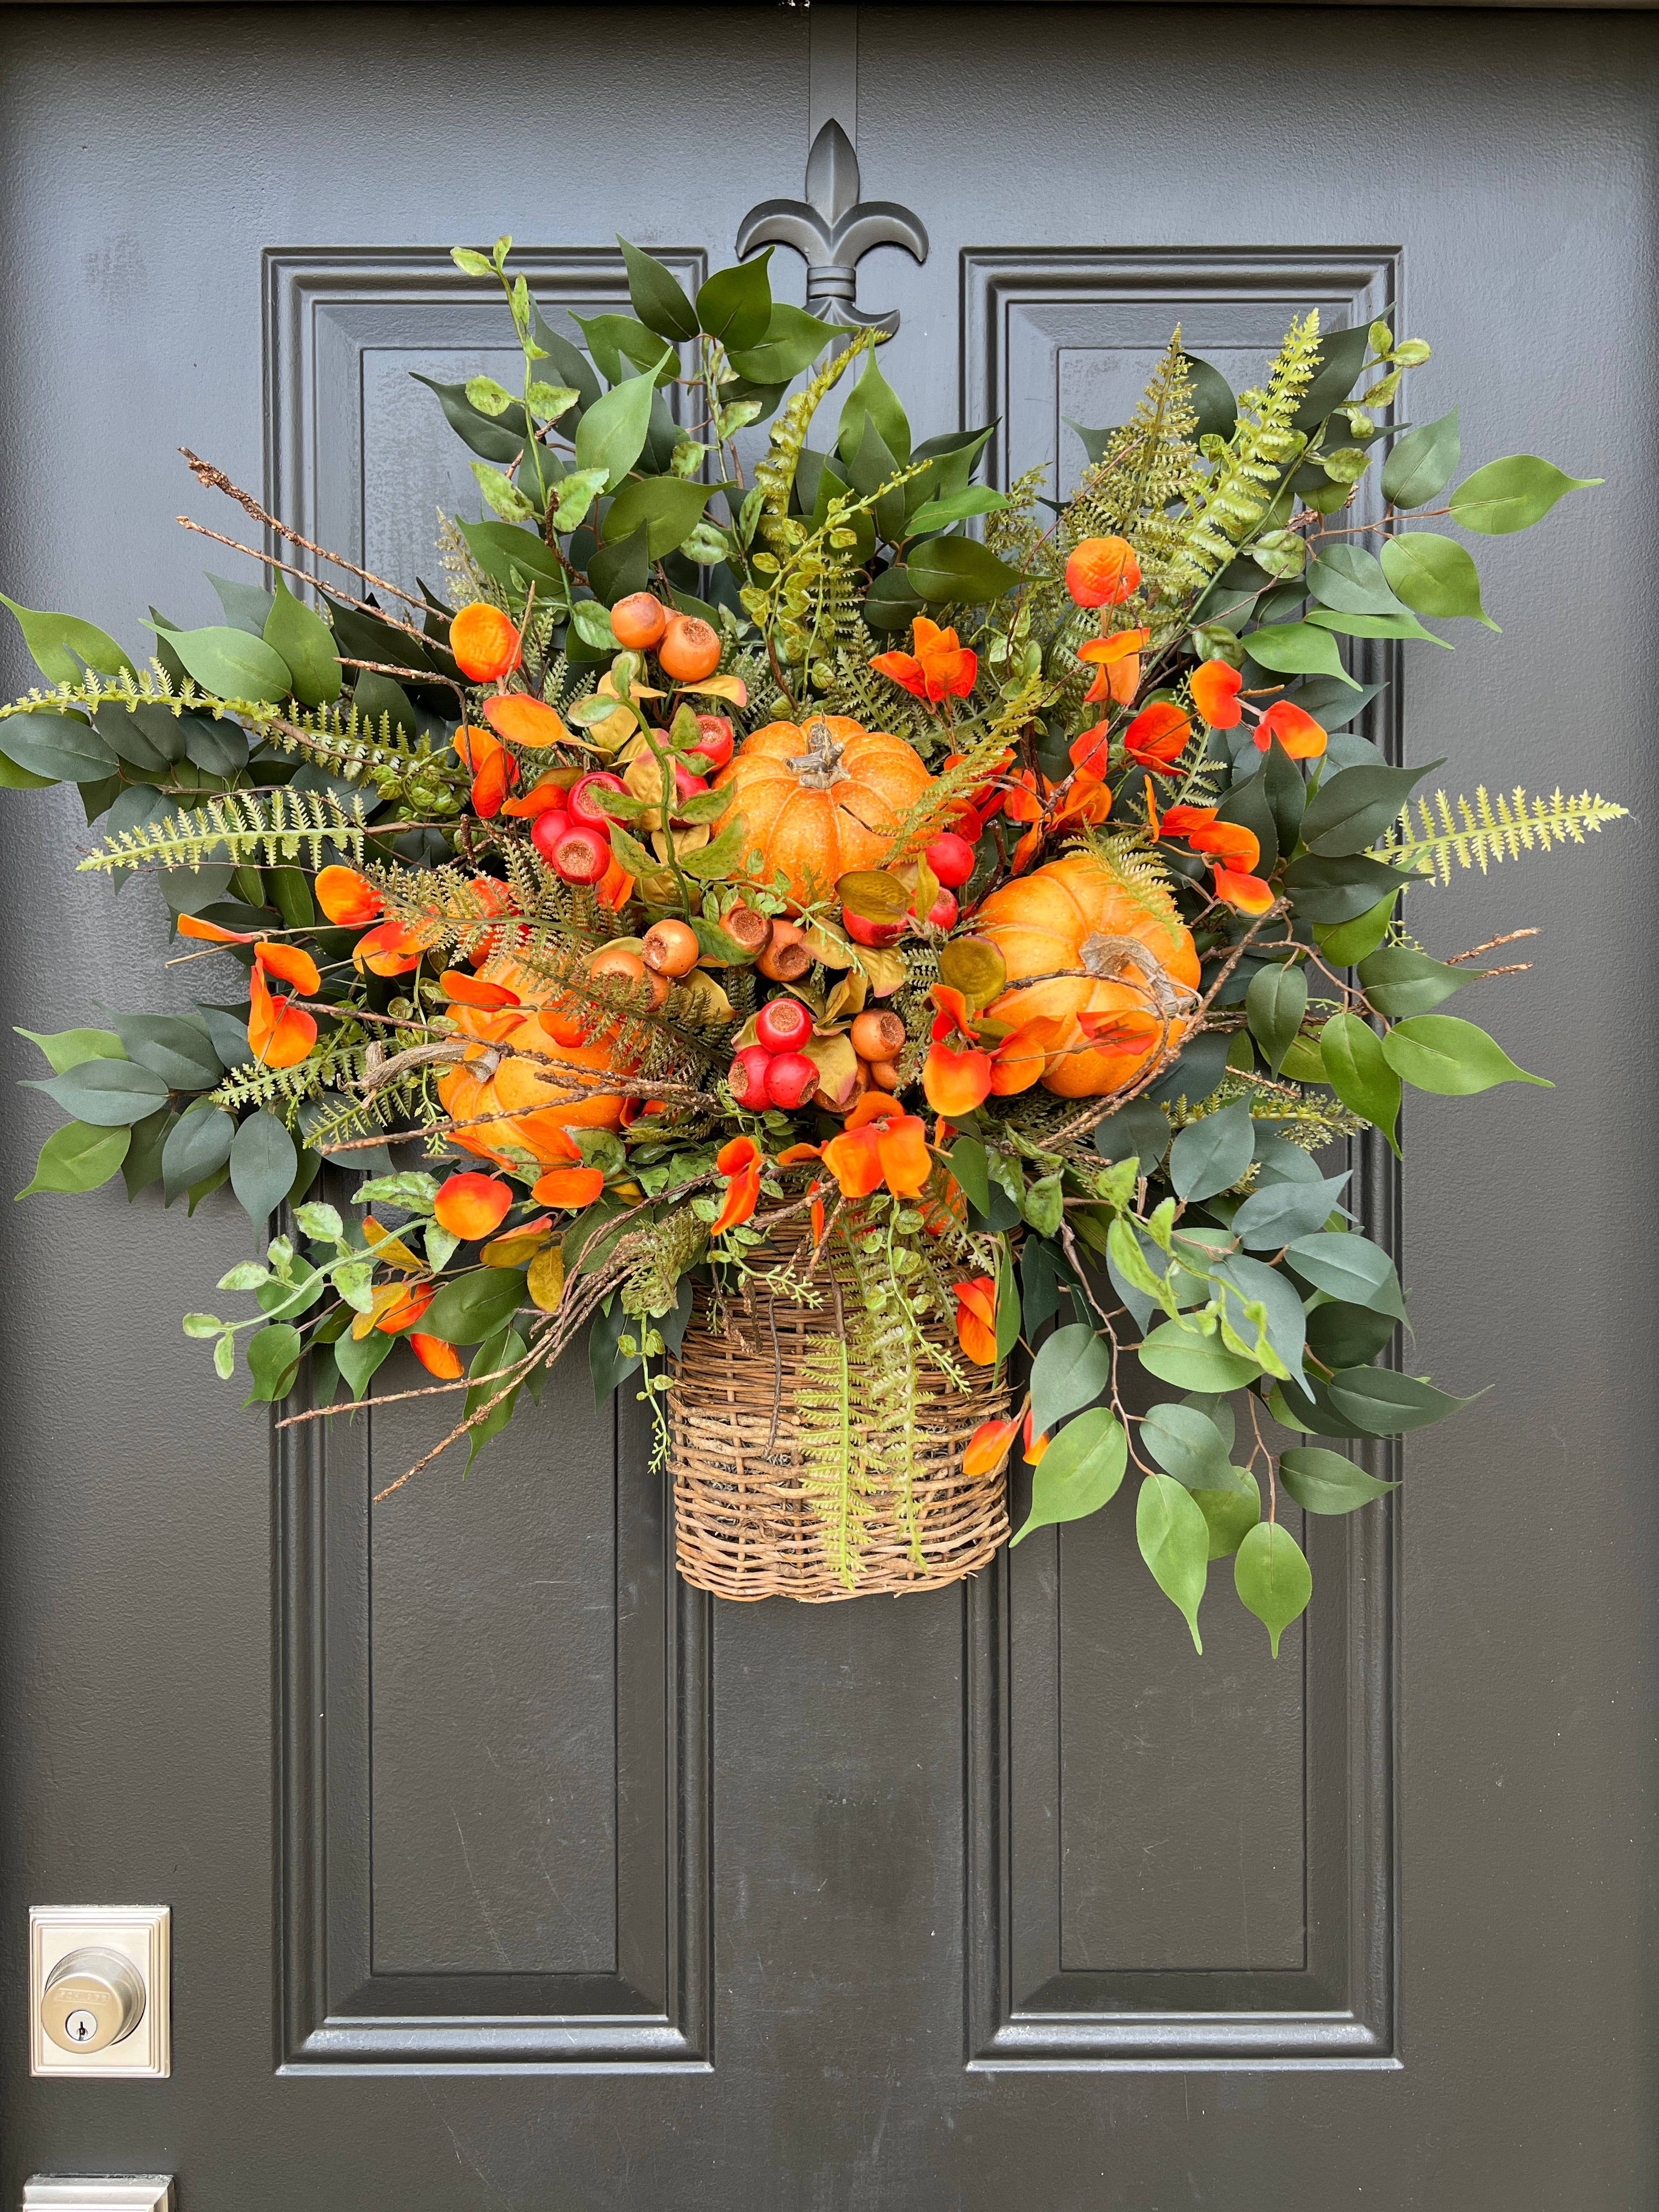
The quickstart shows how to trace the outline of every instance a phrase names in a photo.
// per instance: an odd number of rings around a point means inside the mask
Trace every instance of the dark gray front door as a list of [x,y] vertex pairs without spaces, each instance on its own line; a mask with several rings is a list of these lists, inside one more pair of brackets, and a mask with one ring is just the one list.
[[[278,1452],[178,1329],[246,1243],[239,1212],[34,1197],[10,1217],[4,1251],[4,2206],[30,2172],[173,2172],[183,2212],[576,2212],[576,2208],[1115,2212],[1619,2212],[1655,2201],[1652,1251],[1650,836],[1638,819],[1586,854],[1534,858],[1437,893],[1441,950],[1539,923],[1537,964],[1497,1028],[1559,1087],[1413,1109],[1398,1208],[1419,1339],[1449,1387],[1492,1394],[1408,1449],[1395,1512],[1317,1527],[1314,1610],[1273,1665],[1253,1623],[1217,1604],[1203,1660],[1139,1567],[1126,1510],[1032,1541],[968,1591],[819,1607],[714,1607],[679,1588],[634,1410],[599,1415],[574,1373],[462,1480],[441,1467],[371,1515],[368,1490],[406,1462],[412,1429],[391,1412],[312,1451]],[[1019,7],[860,11],[857,104],[866,191],[913,206],[932,235],[924,268],[885,248],[860,270],[862,298],[904,311],[885,370],[927,429],[1000,418],[998,474],[1081,455],[1060,419],[1113,422],[1176,320],[1193,349],[1237,370],[1308,304],[1430,337],[1421,410],[1462,398],[1465,459],[1530,449],[1608,483],[1482,564],[1504,634],[1413,665],[1401,742],[1464,786],[1595,787],[1652,812],[1654,390],[1650,15]],[[468,489],[412,368],[453,378],[486,365],[502,322],[444,249],[514,231],[549,307],[617,303],[618,229],[689,271],[726,257],[747,208],[799,190],[809,120],[806,10],[11,9],[1,27],[0,585],[27,604],[95,615],[136,647],[151,592],[181,622],[215,618],[179,508],[235,532],[173,456],[187,443],[384,574],[427,573],[435,507]],[[164,924],[147,890],[76,876],[72,792],[0,804],[4,1019],[41,1030],[154,1000]],[[122,2086],[28,2078],[21,1967],[27,1905],[169,1903],[175,1950],[172,2079]],[[15,1091],[3,1150],[15,1189],[50,1117]]]

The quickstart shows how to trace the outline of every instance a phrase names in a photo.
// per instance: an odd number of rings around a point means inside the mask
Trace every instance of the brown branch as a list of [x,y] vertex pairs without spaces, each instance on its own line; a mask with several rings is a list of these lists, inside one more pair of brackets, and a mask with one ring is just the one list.
[[250,518],[288,542],[294,544],[356,576],[372,586],[392,594],[426,613],[426,602],[308,538],[282,522],[216,465],[203,460],[187,447],[179,448],[193,475],[203,487],[218,490],[236,502]]

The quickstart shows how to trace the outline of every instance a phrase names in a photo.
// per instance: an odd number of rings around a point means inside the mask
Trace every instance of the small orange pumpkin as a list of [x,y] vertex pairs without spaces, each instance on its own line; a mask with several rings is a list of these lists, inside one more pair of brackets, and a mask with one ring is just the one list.
[[[476,1156],[514,1167],[526,1156],[541,1164],[568,1163],[574,1153],[568,1130],[574,1127],[617,1128],[623,1109],[623,1098],[559,1079],[556,1063],[606,1073],[615,1072],[614,1046],[605,1038],[570,1044],[562,1040],[572,1033],[557,1018],[558,988],[501,956],[486,962],[483,976],[514,993],[520,1004],[493,1009],[453,1002],[448,1013],[457,1032],[477,1041],[467,1060],[441,1077],[436,1089],[445,1113],[456,1121],[478,1124],[453,1132],[453,1143]],[[496,1059],[491,1047],[508,1041],[526,1054],[544,1054],[554,1066],[524,1056]],[[500,1113],[501,1120],[481,1121],[479,1117]]]
[[1040,1079],[1060,1096],[1079,1097],[1113,1094],[1135,1079],[1165,1035],[1172,1046],[1184,1035],[1200,975],[1194,942],[1170,905],[1164,916],[1152,910],[1153,895],[1142,886],[1131,892],[1104,862],[1087,852],[1071,854],[1000,888],[984,900],[975,919],[975,933],[993,943],[1004,958],[1011,987],[1027,977],[1054,976],[1054,980],[1006,989],[987,1011],[993,1018],[1018,1027],[1042,1017],[1064,1018],[1066,1024]]
[[850,718],[830,715],[812,717],[805,726],[776,720],[754,732],[715,781],[718,788],[732,789],[748,826],[747,845],[764,855],[757,878],[768,883],[781,871],[797,903],[828,896],[842,873],[879,866],[890,850],[894,828],[934,781],[911,744],[895,734],[867,731]]

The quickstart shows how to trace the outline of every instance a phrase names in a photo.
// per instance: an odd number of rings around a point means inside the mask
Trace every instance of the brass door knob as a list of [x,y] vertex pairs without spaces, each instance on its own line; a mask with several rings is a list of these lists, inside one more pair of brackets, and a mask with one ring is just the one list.
[[146,1999],[143,1980],[132,1960],[114,1949],[88,1947],[70,1951],[52,1968],[41,1999],[41,2022],[46,2034],[62,2049],[73,2052],[95,2052],[131,2035],[143,2016]]

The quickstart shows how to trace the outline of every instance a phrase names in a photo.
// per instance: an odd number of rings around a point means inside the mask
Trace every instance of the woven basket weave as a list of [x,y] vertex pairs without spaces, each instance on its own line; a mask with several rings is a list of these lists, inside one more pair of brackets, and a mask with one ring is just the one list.
[[[919,1376],[924,1407],[913,1495],[922,1565],[918,1566],[898,1494],[870,1499],[855,1583],[850,1589],[830,1563],[822,1516],[805,1491],[791,1407],[810,1351],[836,1325],[832,1308],[809,1309],[757,1292],[729,1308],[726,1334],[712,1333],[705,1292],[699,1290],[669,1401],[678,1571],[690,1583],[729,1599],[750,1601],[776,1595],[822,1603],[876,1592],[903,1594],[957,1582],[988,1564],[1008,1534],[1006,1474],[1000,1470],[969,1479],[961,1472],[963,1449],[981,1423],[1008,1413],[1008,1389],[994,1370],[974,1368],[965,1392],[929,1366]],[[927,1332],[955,1352],[954,1334],[941,1322]]]

